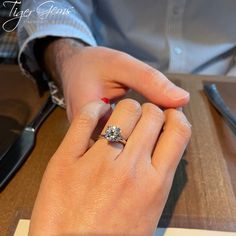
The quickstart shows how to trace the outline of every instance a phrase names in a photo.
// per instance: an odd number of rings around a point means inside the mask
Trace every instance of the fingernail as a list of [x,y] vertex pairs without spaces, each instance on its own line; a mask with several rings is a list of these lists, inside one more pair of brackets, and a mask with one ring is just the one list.
[[183,108],[181,107],[176,108],[178,111],[183,112]]
[[167,96],[171,98],[171,99],[178,100],[184,99],[189,97],[189,93],[183,89],[178,87],[174,85],[169,87],[168,87],[165,92],[166,92]]
[[110,104],[110,100],[108,98],[104,97],[105,98],[101,98],[102,101],[107,104]]

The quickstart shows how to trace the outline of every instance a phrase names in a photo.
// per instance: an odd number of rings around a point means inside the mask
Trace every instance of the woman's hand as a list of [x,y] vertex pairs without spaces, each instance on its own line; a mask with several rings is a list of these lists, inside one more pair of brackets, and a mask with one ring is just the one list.
[[135,100],[127,99],[119,102],[106,125],[115,125],[121,128],[123,137],[128,140],[125,146],[119,143],[110,143],[105,139],[98,139],[90,149],[90,138],[98,121],[109,109],[109,105],[97,100],[83,107],[74,119],[69,130],[62,143],[50,161],[43,178],[33,212],[30,229],[30,235],[36,236],[41,235],[94,235],[152,235],[155,230],[170,190],[175,171],[188,142],[191,134],[190,126],[183,113],[174,109],[163,111],[153,104],[145,104],[141,107]]
[[58,39],[49,45],[45,54],[45,67],[48,72],[62,87],[66,101],[68,117],[70,121],[76,116],[82,106],[93,100],[97,100],[102,97],[106,97],[113,100],[124,96],[128,89],[133,89],[146,97],[150,101],[155,104],[165,107],[181,107],[188,103],[189,99],[189,94],[182,89],[176,86],[165,77],[162,73],[146,64],[125,53],[107,48],[103,47],[87,47],[75,40],[71,39]]

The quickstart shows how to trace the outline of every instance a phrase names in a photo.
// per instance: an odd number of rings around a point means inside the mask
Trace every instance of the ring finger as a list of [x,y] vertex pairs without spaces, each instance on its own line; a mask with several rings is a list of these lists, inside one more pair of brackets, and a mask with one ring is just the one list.
[[[139,103],[131,99],[125,99],[118,103],[115,108],[110,118],[107,123],[102,132],[102,134],[104,134],[108,126],[116,126],[120,128],[121,130],[121,134],[124,139],[127,140],[130,135],[135,127],[141,115],[141,107]],[[104,156],[104,155],[110,158],[116,159],[119,154],[120,154],[124,147],[124,145],[119,143],[112,142],[108,142],[105,138],[100,138],[94,145],[91,150],[91,151],[95,151],[97,153],[98,149],[103,154],[99,156]]]

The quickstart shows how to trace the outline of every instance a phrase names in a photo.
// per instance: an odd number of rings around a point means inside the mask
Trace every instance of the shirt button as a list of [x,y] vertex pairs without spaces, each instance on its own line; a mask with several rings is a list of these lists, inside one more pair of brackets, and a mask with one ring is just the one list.
[[182,52],[183,52],[181,48],[177,47],[175,47],[174,50],[175,54],[178,55],[182,54]]
[[181,12],[181,8],[179,6],[175,6],[174,8],[173,6],[173,14],[175,15],[179,15]]

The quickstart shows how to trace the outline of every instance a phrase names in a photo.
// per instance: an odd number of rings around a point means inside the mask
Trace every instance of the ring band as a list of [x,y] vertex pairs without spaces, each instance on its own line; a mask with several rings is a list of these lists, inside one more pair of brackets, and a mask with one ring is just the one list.
[[113,143],[120,143],[124,145],[126,144],[126,140],[122,137],[121,133],[121,129],[119,127],[112,125],[110,125],[106,128],[105,133],[106,134],[102,134],[98,137],[101,138],[103,138],[107,140],[108,142]]

